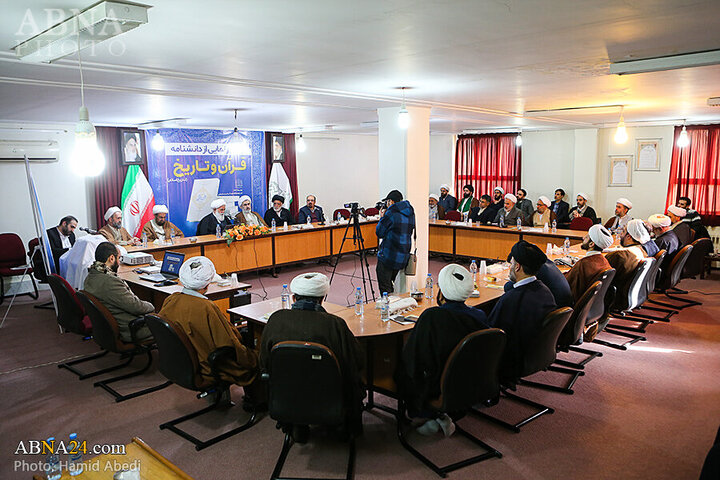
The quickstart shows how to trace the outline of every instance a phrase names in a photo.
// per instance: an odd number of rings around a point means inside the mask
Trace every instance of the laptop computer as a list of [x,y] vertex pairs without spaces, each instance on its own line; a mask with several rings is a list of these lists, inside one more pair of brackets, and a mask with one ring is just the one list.
[[139,276],[139,279],[154,282],[162,282],[168,280],[177,280],[179,275],[179,271],[184,261],[185,254],[171,251],[165,251],[160,273],[143,275]]

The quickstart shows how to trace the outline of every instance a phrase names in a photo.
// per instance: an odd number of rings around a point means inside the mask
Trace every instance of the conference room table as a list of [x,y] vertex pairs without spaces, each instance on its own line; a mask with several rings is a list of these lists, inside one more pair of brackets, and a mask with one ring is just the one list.
[[545,251],[548,243],[560,246],[564,243],[565,237],[569,239],[571,245],[580,244],[587,233],[586,231],[559,229],[554,232],[544,232],[543,228],[522,226],[520,230],[515,227],[500,228],[500,227],[442,220],[429,220],[429,253],[475,258],[482,258],[494,260],[505,260],[513,245],[520,240],[525,240],[536,245]]
[[[258,236],[247,237],[239,241],[234,241],[228,245],[227,241],[214,235],[205,235],[194,237],[176,237],[174,243],[150,244],[146,247],[138,246],[126,246],[127,252],[145,252],[151,254],[157,260],[162,261],[165,252],[169,250],[185,254],[185,258],[201,255],[207,257],[214,263],[217,273],[245,272],[260,269],[273,269],[280,266],[306,261],[326,258],[342,253],[356,252],[360,247],[352,240],[353,232],[352,225],[348,230],[348,222],[331,222],[321,225],[315,222],[309,229],[306,224],[292,225],[286,230],[281,227],[274,232]],[[375,230],[378,219],[360,220],[360,228],[364,242],[365,250],[378,248],[378,241]],[[342,243],[347,234],[347,239]]]

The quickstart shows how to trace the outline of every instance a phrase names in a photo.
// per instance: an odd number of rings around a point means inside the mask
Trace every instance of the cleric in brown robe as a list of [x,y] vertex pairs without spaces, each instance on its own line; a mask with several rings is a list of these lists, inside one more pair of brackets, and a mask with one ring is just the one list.
[[117,245],[132,245],[137,244],[141,241],[138,238],[132,237],[124,227],[122,227],[122,211],[117,206],[113,206],[106,211],[104,218],[107,223],[97,231],[109,241]]
[[216,274],[214,265],[208,258],[200,256],[190,258],[183,263],[179,273],[180,281],[184,287],[182,291],[174,293],[166,299],[159,313],[166,320],[174,322],[184,330],[198,355],[201,375],[210,381],[214,381],[208,361],[209,354],[220,347],[232,347],[235,352],[235,359],[222,365],[220,373],[221,379],[244,387],[247,404],[259,400],[258,390],[259,368],[258,355],[254,350],[246,347],[241,343],[240,333],[234,328],[218,306],[204,295]]
[[152,242],[160,238],[164,240],[171,240],[173,234],[177,237],[183,237],[184,235],[182,231],[169,221],[167,220],[168,208],[164,205],[155,205],[153,208],[153,212],[154,218],[147,222],[145,224],[142,229],[142,233],[146,234],[148,242]]
[[613,238],[609,231],[602,225],[596,224],[590,228],[582,243],[581,248],[588,251],[586,255],[576,263],[566,275],[567,280],[573,293],[574,298],[577,300],[584,294],[599,273],[612,267],[602,254],[603,250],[611,246],[613,242]]

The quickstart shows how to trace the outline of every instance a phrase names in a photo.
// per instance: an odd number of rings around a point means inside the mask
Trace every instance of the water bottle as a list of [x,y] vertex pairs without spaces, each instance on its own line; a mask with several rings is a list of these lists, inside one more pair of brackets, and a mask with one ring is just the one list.
[[77,433],[72,433],[69,435],[70,443],[70,448],[74,448],[75,452],[68,455],[68,469],[71,476],[75,476],[79,475],[83,472],[84,466],[82,459],[82,452],[80,449],[80,444],[77,438]]
[[221,227],[219,223],[216,227],[216,236],[217,238],[221,238]]
[[340,212],[339,213],[338,211],[336,220],[339,224],[343,218]]
[[147,247],[148,243],[147,235],[144,231],[142,234],[142,245],[145,249]]
[[381,302],[381,313],[380,317],[382,322],[386,324],[389,320],[389,300],[387,292],[383,292]]
[[171,245],[174,245],[176,234],[174,229],[171,229],[170,238]]
[[469,212],[463,212],[463,222],[466,223],[468,222],[469,214]]
[[362,294],[361,290],[361,286],[356,288],[355,297],[355,314],[356,316],[360,316],[362,317],[364,313],[364,306]]
[[308,214],[306,222],[307,226],[311,226],[312,222],[311,216],[309,215]]
[[522,221],[520,217],[518,217],[516,222],[517,230],[521,230],[522,228]]
[[557,233],[557,222],[558,221],[554,220],[552,222],[552,233]]
[[290,309],[291,307],[290,299],[290,295],[287,284],[283,284],[283,287],[281,295],[282,303],[282,309]]
[[549,228],[547,223],[548,222],[544,223],[543,230],[544,233],[548,233],[549,232]]
[[473,280],[473,283],[474,287],[477,286],[477,278],[478,268],[477,264],[475,260],[472,260],[471,264],[469,269]]
[[276,220],[273,218],[271,221],[271,230],[273,233],[276,232],[276,228],[277,224],[276,225]]
[[432,299],[433,297],[433,281],[431,273],[428,273],[427,275],[425,287],[425,298],[428,299]]
[[[62,471],[59,458],[57,454],[53,450],[46,455],[45,461],[45,471],[47,480],[59,480],[62,475]],[[54,449],[54,436],[47,439],[48,445],[51,445]]]
[[289,230],[288,229],[288,222],[286,222],[288,221],[284,222],[283,229],[285,231]]
[[505,218],[503,214],[501,214],[499,218],[499,222],[498,225],[500,228],[504,228],[505,226]]
[[568,256],[570,247],[570,242],[569,237],[566,237],[563,246],[563,254]]

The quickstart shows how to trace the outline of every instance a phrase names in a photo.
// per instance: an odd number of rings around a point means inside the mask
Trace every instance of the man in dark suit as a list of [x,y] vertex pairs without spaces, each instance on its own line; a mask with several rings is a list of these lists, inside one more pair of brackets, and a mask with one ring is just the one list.
[[298,223],[303,224],[307,222],[307,218],[309,217],[312,223],[324,222],[325,219],[322,207],[316,205],[316,197],[313,195],[308,195],[306,198],[306,206],[304,206],[299,210],[298,217]]
[[569,204],[562,199],[565,197],[565,191],[561,188],[560,188],[556,190],[555,189],[554,200],[551,204],[550,208],[555,214],[557,218],[557,222],[560,224],[565,224],[570,222],[569,215]]
[[75,244],[75,237],[74,230],[77,228],[78,222],[74,216],[69,215],[62,218],[58,226],[47,230],[46,232],[49,240],[53,258],[57,272],[59,272],[59,258]]
[[491,196],[487,195],[483,195],[480,199],[479,207],[472,208],[470,214],[470,219],[475,222],[478,222],[482,224],[488,224],[492,222],[497,214],[497,209],[493,208]]

